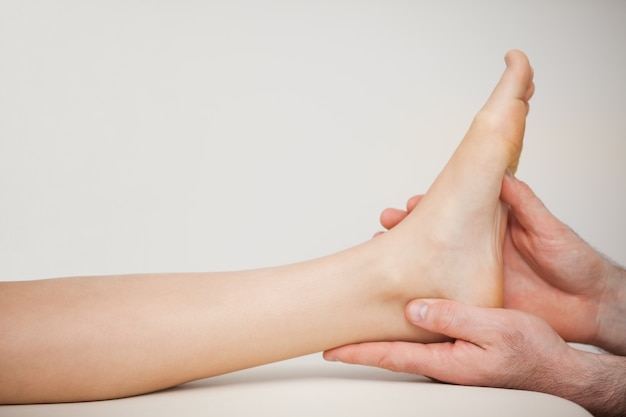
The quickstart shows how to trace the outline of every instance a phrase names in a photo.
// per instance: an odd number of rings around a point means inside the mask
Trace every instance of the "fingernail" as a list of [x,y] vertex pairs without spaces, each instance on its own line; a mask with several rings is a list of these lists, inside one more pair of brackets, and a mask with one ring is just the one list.
[[408,308],[408,313],[409,319],[413,322],[420,322],[424,320],[426,315],[428,311],[428,304],[420,301],[416,302],[410,304]]
[[333,362],[339,362],[339,359],[336,357],[330,354],[325,353],[324,355],[323,353],[323,357],[326,361]]

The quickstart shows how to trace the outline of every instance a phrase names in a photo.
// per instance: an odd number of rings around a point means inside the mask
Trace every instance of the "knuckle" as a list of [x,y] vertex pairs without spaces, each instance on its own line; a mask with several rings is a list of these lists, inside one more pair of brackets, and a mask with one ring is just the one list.
[[378,359],[378,363],[375,365],[378,367],[389,370],[395,372],[399,372],[403,370],[401,364],[401,362],[398,357],[392,344],[390,348],[385,351]]

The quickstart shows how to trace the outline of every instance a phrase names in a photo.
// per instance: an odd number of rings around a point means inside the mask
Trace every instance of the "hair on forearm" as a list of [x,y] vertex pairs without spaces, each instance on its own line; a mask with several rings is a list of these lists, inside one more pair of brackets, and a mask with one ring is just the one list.
[[626,417],[626,357],[612,355],[590,354],[595,356],[591,361],[587,371],[574,377],[585,382],[586,388],[572,392],[570,397],[565,397],[577,403],[585,408],[596,417]]

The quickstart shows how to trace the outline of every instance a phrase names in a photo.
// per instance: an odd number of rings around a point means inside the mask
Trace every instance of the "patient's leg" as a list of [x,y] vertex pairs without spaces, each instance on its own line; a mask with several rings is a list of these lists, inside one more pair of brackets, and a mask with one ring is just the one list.
[[419,205],[402,223],[381,237],[336,254],[298,264],[248,271],[188,274],[135,275],[107,277],[83,277],[0,284],[0,403],[77,401],[120,397],[143,393],[202,378],[356,342],[383,340],[435,340],[435,336],[415,329],[404,318],[405,303],[416,297],[446,297],[483,305],[498,305],[501,300],[501,273],[500,250],[504,213],[498,198],[500,183],[506,167],[516,163],[521,147],[528,98],[532,93],[532,72],[523,53],[511,53],[507,71],[451,159]]

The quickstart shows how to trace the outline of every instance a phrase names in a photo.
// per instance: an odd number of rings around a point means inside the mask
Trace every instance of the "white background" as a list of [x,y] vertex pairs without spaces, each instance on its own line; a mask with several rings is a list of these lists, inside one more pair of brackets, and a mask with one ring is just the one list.
[[526,51],[535,69],[537,90],[531,106],[524,151],[518,175],[530,184],[553,212],[596,247],[620,263],[626,263],[626,188],[626,2],[618,1],[250,1],[39,1],[0,1],[0,280],[21,280],[59,276],[143,272],[231,270],[281,264],[320,256],[362,242],[378,229],[378,214],[386,206],[402,206],[410,195],[425,191],[447,160],[504,69],[503,56],[511,47]]

